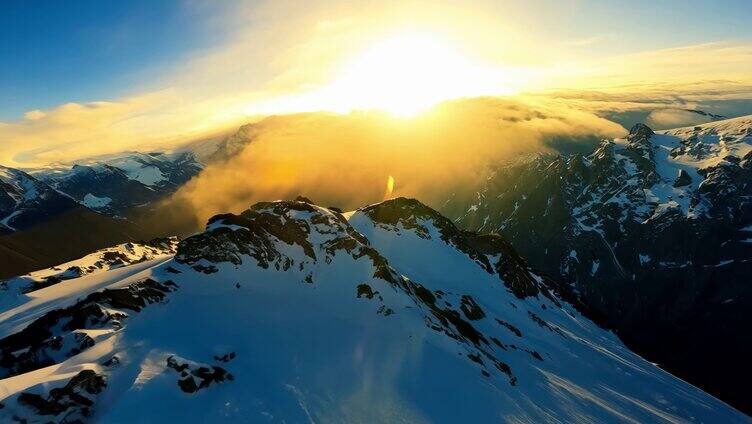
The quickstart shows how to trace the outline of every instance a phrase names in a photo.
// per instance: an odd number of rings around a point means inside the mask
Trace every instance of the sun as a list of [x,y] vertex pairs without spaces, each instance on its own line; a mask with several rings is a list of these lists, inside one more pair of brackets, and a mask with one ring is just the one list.
[[370,108],[382,109],[397,116],[412,116],[443,100],[460,97],[487,95],[509,94],[513,92],[511,75],[504,67],[481,65],[472,61],[455,46],[438,37],[422,34],[401,34],[376,43],[348,61],[332,82],[320,94],[320,100],[339,110]]

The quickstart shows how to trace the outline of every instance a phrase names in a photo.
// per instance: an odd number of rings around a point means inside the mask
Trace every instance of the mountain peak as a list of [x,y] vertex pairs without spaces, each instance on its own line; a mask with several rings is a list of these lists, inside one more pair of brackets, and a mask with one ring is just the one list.
[[633,138],[644,138],[644,139],[648,138],[654,134],[653,130],[645,124],[641,123],[636,123],[638,124],[633,125],[629,132],[628,138],[632,139]]

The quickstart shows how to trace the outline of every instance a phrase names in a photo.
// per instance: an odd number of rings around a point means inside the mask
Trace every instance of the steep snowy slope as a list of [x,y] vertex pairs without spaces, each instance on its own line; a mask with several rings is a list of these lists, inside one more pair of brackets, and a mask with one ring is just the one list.
[[460,231],[448,220],[415,200],[397,199],[364,208],[345,216],[303,200],[256,204],[241,214],[212,217],[205,231],[180,242],[174,259],[159,257],[128,266],[75,278],[26,294],[27,299],[0,314],[0,415],[6,421],[27,419],[31,422],[80,418],[103,422],[260,422],[469,422],[526,421],[729,422],[747,422],[747,418],[728,406],[629,352],[614,335],[597,327],[556,296],[553,282],[532,270],[501,237]]
[[519,252],[542,270],[570,284],[579,298],[638,351],[688,380],[752,413],[752,400],[746,393],[752,367],[746,359],[752,351],[752,340],[737,335],[747,331],[752,303],[752,231],[752,117],[748,116],[656,133],[642,124],[635,125],[626,138],[603,142],[588,156],[536,156],[500,166],[469,205],[455,205],[452,214],[463,228],[501,232]]
[[199,173],[203,167],[191,152],[163,153],[141,153],[131,152],[129,153],[78,161],[68,165],[59,165],[29,170],[36,177],[48,183],[56,189],[70,196],[88,208],[112,215],[123,215],[131,208],[151,203],[172,193],[191,178]]

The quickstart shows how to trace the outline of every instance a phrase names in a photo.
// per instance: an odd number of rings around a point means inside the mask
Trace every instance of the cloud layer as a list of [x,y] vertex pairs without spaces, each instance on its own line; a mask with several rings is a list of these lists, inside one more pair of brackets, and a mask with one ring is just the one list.
[[[304,8],[289,0],[269,2],[228,2],[219,15],[208,15],[206,24],[220,27],[228,33],[220,45],[191,55],[150,80],[125,91],[135,94],[120,98],[88,103],[68,103],[46,110],[33,110],[17,121],[0,123],[0,164],[12,166],[31,166],[132,149],[167,147],[226,130],[260,114],[302,111],[331,110],[333,105],[310,100],[336,80],[338,70],[354,55],[407,27],[456,42],[463,52],[494,69],[499,65],[507,66],[505,72],[531,74],[529,83],[516,88],[531,91],[562,87],[592,90],[581,98],[568,97],[568,103],[585,111],[598,109],[643,110],[649,96],[665,98],[676,109],[692,108],[682,103],[706,105],[707,96],[749,109],[752,60],[752,46],[743,42],[719,42],[630,54],[594,58],[582,53],[583,45],[603,44],[613,39],[586,38],[555,45],[543,39],[535,39],[529,28],[518,27],[513,21],[500,26],[496,2],[479,2],[471,11],[461,2],[436,3],[391,1],[368,4],[353,4],[326,0],[312,2]],[[664,124],[682,121],[657,114],[653,119]],[[593,88],[609,95],[609,99],[591,99]],[[187,7],[205,7],[202,1],[189,1]],[[713,113],[730,114],[716,109]]]
[[200,222],[217,213],[243,210],[256,201],[281,199],[304,195],[319,203],[349,209],[382,200],[389,176],[395,179],[394,195],[416,197],[435,205],[455,190],[466,190],[486,176],[487,165],[524,153],[546,150],[546,140],[565,137],[574,142],[594,136],[613,137],[625,134],[619,125],[585,112],[551,106],[535,100],[524,101],[495,98],[477,98],[445,102],[417,120],[398,120],[376,112],[365,112],[342,115],[311,113],[268,118],[256,124],[246,148],[234,158],[210,166],[177,193],[171,203],[185,209],[188,205]]

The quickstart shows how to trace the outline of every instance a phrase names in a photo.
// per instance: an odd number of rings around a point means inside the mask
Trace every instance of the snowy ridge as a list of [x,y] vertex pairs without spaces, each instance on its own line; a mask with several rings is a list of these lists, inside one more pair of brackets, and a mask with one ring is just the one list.
[[346,219],[341,213],[300,200],[257,204],[240,214],[212,217],[205,231],[180,242],[174,259],[162,257],[81,277],[27,294],[36,307],[20,305],[0,315],[1,417],[43,421],[68,417],[105,422],[177,420],[182,422],[229,421],[466,422],[513,421],[747,422],[736,410],[632,354],[614,335],[598,327],[558,297],[555,283],[531,269],[502,238],[458,230],[450,221],[415,200],[397,199],[359,209]]
[[97,251],[78,259],[16,277],[0,281],[0,304],[7,305],[14,297],[65,281],[79,278],[86,275],[95,274],[154,259],[173,256],[177,248],[178,241],[176,237],[156,239],[146,243],[135,243],[129,242]]

